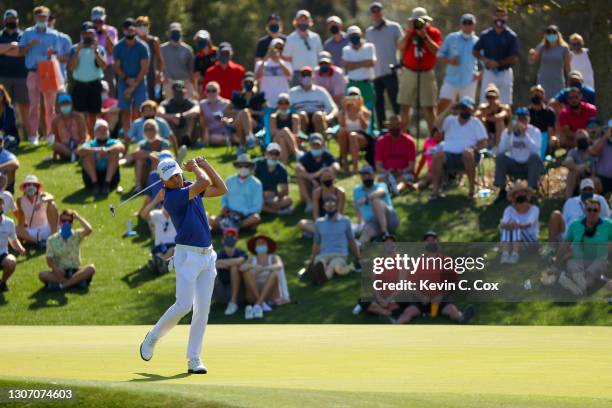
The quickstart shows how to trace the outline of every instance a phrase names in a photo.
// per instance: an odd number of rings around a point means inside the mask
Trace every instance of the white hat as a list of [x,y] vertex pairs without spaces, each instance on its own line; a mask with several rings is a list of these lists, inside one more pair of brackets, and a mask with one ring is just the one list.
[[181,174],[184,172],[179,165],[175,160],[171,159],[165,159],[160,161],[157,167],[157,172],[161,179],[165,181],[169,180],[173,176],[177,174]]
[[359,96],[363,95],[361,93],[361,91],[358,87],[354,86],[352,86],[347,89],[346,94],[349,95],[352,93],[358,94]]
[[109,125],[107,121],[103,119],[97,119],[94,125],[94,133],[98,128],[103,127],[109,128]]
[[589,178],[584,178],[580,183],[580,190],[582,190],[589,187],[594,189],[595,187],[593,180]]
[[274,38],[270,43],[270,44],[269,48],[273,48],[277,45],[284,45],[284,42],[282,38]]
[[210,39],[210,35],[208,31],[206,30],[200,30],[195,33],[194,38],[197,38]]
[[362,35],[362,31],[359,26],[353,25],[347,28],[347,36],[350,36],[354,34]]
[[429,16],[428,15],[427,10],[423,7],[417,7],[412,10],[412,14],[411,19],[413,19],[422,18],[422,19],[430,22],[434,19]]
[[281,152],[281,146],[277,143],[273,142],[269,144],[268,145],[266,148],[266,152],[274,151]]
[[327,18],[326,22],[327,24],[331,23],[342,24],[342,21],[340,17],[334,15]]
[[295,16],[295,20],[296,19],[303,16],[307,17],[309,20],[311,17],[311,15],[309,11],[303,9],[298,11],[297,12]]

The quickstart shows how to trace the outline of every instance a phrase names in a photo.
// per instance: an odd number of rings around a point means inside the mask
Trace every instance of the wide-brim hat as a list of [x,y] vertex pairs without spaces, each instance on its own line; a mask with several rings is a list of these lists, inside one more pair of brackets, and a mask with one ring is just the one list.
[[254,165],[254,162],[250,155],[246,153],[243,153],[238,156],[236,160],[233,164],[235,166],[239,164],[245,164]]
[[535,190],[523,182],[515,182],[510,188],[508,195],[510,199],[514,199],[515,196],[520,192],[526,192],[528,197],[531,197],[534,193],[535,195]]
[[264,234],[257,234],[248,240],[247,245],[247,247],[250,252],[254,254],[256,253],[255,250],[256,242],[261,239],[263,239],[266,241],[268,248],[268,253],[274,253],[276,250],[277,243],[271,238]]
[[22,182],[19,187],[20,191],[23,192],[26,184],[34,184],[38,185],[38,190],[42,190],[44,186],[43,185],[35,175],[27,175]]

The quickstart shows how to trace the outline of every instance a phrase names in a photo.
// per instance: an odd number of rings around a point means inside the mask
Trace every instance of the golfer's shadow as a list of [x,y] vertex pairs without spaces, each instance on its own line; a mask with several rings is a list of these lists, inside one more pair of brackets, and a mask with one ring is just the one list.
[[63,203],[74,204],[85,204],[89,202],[96,202],[104,200],[108,197],[103,195],[94,196],[89,188],[84,186],[80,189],[75,191],[64,197],[62,201]]
[[29,298],[35,301],[27,307],[31,310],[35,310],[40,309],[46,307],[60,307],[65,306],[68,302],[67,298],[64,291],[54,291],[52,292],[48,291],[43,287],[37,291],[32,294]]
[[133,373],[142,377],[140,378],[135,378],[128,381],[130,382],[153,382],[169,380],[178,379],[184,378],[190,376],[191,374],[184,372],[171,376],[164,376],[156,374],[148,373]]
[[136,270],[125,275],[120,279],[124,282],[131,288],[136,288],[149,281],[154,280],[165,275],[163,274],[157,273],[150,268],[148,264],[147,264],[140,267]]

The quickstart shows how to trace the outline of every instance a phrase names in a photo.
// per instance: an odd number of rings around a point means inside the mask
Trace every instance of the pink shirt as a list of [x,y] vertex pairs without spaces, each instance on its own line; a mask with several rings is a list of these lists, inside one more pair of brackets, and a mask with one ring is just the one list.
[[[108,52],[106,48],[106,37],[101,31],[96,33],[98,44],[106,51],[106,60],[107,64],[112,65],[114,61],[112,52]],[[116,28],[112,26],[104,24],[105,29],[106,28],[108,35],[112,42],[113,46],[117,43],[118,37],[118,33]]]
[[321,75],[319,71],[319,67],[316,67],[313,74],[313,83],[320,86],[324,87],[328,91],[332,97],[344,94],[347,83],[346,79],[340,68],[332,65],[331,68],[332,68],[331,75],[329,74]]
[[413,138],[406,133],[402,133],[396,140],[388,133],[377,139],[375,146],[375,162],[382,162],[383,167],[387,170],[394,169],[405,169],[412,162],[413,164],[416,160],[416,144]]
[[597,115],[597,108],[593,105],[586,102],[581,102],[581,109],[577,112],[571,109],[569,105],[564,107],[559,114],[559,124],[561,127],[568,126],[571,131],[575,131],[579,129],[586,129],[588,124],[589,120]]
[[423,154],[426,160],[428,168],[429,169],[431,168],[432,160],[432,155],[430,151],[433,147],[437,146],[438,142],[435,139],[431,138],[426,138],[424,142],[424,147]]

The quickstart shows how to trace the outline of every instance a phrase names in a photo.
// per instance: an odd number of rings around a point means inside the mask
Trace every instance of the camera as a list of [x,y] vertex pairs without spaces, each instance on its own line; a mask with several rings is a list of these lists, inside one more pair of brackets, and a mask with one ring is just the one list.
[[93,44],[93,38],[91,37],[85,37],[84,36],[83,41],[84,46],[89,47],[91,47]]
[[412,23],[415,30],[421,30],[425,27],[426,23],[427,22],[423,19],[419,17],[412,20]]

